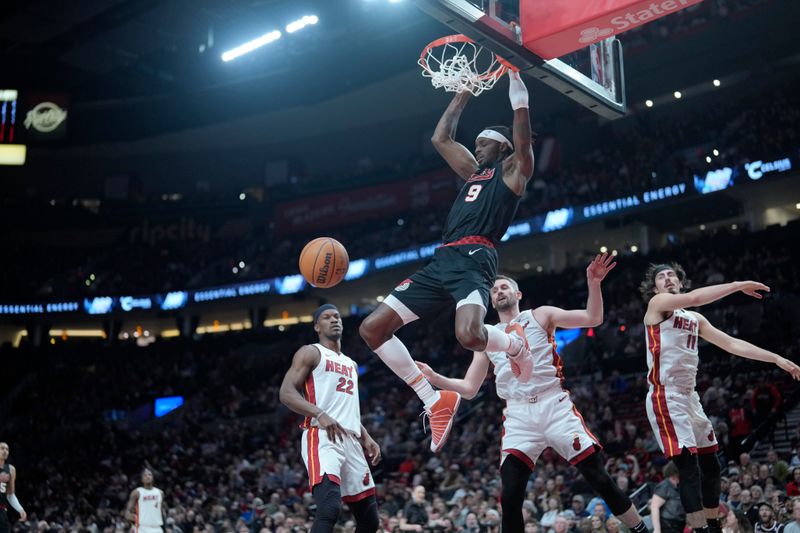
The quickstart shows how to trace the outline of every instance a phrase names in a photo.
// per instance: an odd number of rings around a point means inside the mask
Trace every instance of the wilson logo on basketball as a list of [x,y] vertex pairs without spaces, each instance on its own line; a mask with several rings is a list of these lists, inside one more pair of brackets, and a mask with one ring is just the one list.
[[400,283],[395,289],[396,291],[401,292],[407,290],[412,282],[412,280],[408,279],[407,279]]
[[317,275],[317,284],[321,285],[326,283],[331,266],[333,254],[329,252],[325,254],[323,266],[321,266]]

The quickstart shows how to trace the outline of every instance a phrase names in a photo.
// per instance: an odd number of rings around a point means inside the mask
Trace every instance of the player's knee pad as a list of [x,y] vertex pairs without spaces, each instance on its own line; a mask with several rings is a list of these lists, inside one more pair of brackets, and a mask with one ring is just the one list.
[[679,491],[681,499],[685,512],[690,513],[701,511],[703,508],[701,496],[701,478],[697,455],[690,452],[687,448],[683,448],[681,454],[673,457],[672,460],[678,469],[679,475]]
[[337,523],[341,510],[341,493],[339,485],[330,480],[326,474],[320,483],[314,486],[312,493],[316,506],[315,524],[330,524],[331,527]]
[[719,461],[716,453],[698,455],[699,466],[701,474],[701,490],[703,507],[711,509],[718,507],[720,495],[720,483],[721,471]]
[[601,453],[593,453],[575,465],[592,489],[606,502],[612,513],[618,516],[626,512],[631,507],[632,503],[628,496],[621,490],[610,476],[603,465]]
[[372,495],[357,502],[353,502],[348,504],[353,514],[356,524],[356,533],[376,533],[380,525],[376,496]]

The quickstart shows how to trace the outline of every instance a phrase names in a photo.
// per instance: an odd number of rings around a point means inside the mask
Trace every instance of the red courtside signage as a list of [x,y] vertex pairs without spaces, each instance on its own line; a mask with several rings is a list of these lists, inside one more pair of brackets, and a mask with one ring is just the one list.
[[588,1],[566,0],[520,0],[520,15],[524,45],[542,58],[547,59],[556,58],[599,41],[635,28],[699,3],[704,0],[594,0]]

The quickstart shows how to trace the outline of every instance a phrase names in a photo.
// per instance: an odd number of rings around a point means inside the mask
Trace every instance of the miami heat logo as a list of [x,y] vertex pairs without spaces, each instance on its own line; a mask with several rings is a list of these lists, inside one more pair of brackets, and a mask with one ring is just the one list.
[[396,287],[395,288],[396,291],[401,292],[407,290],[412,282],[412,280],[411,279],[407,279],[402,282]]
[[580,451],[581,447],[580,438],[578,434],[574,434],[574,439],[572,445],[573,449],[577,451]]
[[710,442],[713,442],[714,440],[714,434],[713,430],[711,430],[707,437]]
[[367,471],[363,479],[363,485],[365,486],[369,485],[370,479],[370,475],[369,471]]

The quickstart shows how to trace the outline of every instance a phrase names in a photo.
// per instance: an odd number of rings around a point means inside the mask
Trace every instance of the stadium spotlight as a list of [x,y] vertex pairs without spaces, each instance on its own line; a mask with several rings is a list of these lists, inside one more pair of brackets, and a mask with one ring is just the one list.
[[293,33],[299,30],[304,28],[309,25],[313,25],[318,23],[319,19],[316,15],[307,15],[299,19],[288,24],[285,29],[287,33]]
[[376,297],[376,301],[379,302],[379,303],[384,301],[384,296],[380,295]]
[[536,271],[540,273],[543,272],[543,268],[540,264],[538,267],[537,265]]
[[699,227],[699,228],[701,231],[705,231],[706,227],[705,224],[701,224]]
[[618,252],[615,248],[613,251],[612,249],[611,255],[616,257],[618,254]]
[[799,210],[800,210],[800,203],[797,203],[796,205],[796,209]]
[[637,245],[633,245],[630,247],[630,251],[634,253],[636,253],[638,251],[638,247]]
[[673,94],[676,99],[680,99],[682,97],[682,93],[679,91],[675,91]]
[[721,84],[720,80],[719,79],[715,79],[713,80],[713,84],[715,87],[719,87]]
[[651,108],[649,107],[653,107],[654,104],[652,100],[648,99],[645,102],[646,107]]
[[263,46],[280,38],[282,34],[279,30],[274,30],[225,52],[221,56],[223,61],[227,62],[253,51]]
[[390,4],[391,3],[399,3],[403,0],[388,0]]
[[712,152],[714,156],[719,156],[719,152],[715,147]]
[[525,270],[529,270],[531,267],[530,263],[524,263],[523,267]]
[[238,265],[241,269],[245,268],[245,262],[243,261],[239,261]]
[[243,201],[246,199],[246,194],[243,192],[239,194],[239,198],[242,202]]
[[705,159],[707,163],[711,163],[712,160],[710,156],[706,156],[706,158]]
[[609,249],[605,246],[601,246],[600,251],[602,253],[606,253],[608,250]]

